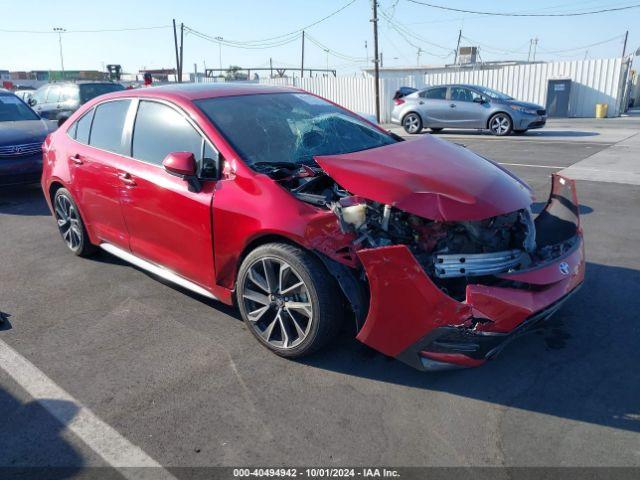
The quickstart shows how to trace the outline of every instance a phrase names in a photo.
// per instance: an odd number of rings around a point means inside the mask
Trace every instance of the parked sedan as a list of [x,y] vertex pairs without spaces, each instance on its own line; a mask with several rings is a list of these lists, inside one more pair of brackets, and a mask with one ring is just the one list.
[[0,186],[20,184],[37,183],[40,179],[42,171],[42,145],[46,136],[56,128],[55,122],[51,122],[40,119],[27,104],[15,95],[5,90],[0,89]]
[[550,202],[534,221],[530,208],[533,200],[530,188],[504,169],[462,147],[428,135],[410,143],[336,105],[296,89],[250,85],[190,84],[132,90],[99,97],[80,108],[60,129],[46,139],[42,187],[63,239],[71,253],[87,257],[99,248],[200,295],[237,305],[245,323],[258,342],[282,357],[300,357],[320,349],[336,335],[342,322],[347,320],[361,342],[422,370],[477,366],[496,355],[505,343],[547,319],[584,280],[584,255],[574,182],[555,174]]
[[395,105],[391,119],[392,123],[401,124],[407,133],[414,134],[420,133],[425,128],[429,128],[434,132],[438,132],[445,128],[466,129],[488,129],[493,135],[504,136],[514,133],[524,133],[529,129],[542,128],[546,123],[547,114],[544,107],[530,103],[518,101],[502,93],[485,87],[474,85],[442,85],[425,89],[394,101]]
[[29,103],[41,117],[54,120],[61,124],[76,110],[83,104],[97,96],[116,91],[125,90],[121,84],[110,82],[83,81],[78,83],[68,82],[54,83],[42,86],[30,98]]

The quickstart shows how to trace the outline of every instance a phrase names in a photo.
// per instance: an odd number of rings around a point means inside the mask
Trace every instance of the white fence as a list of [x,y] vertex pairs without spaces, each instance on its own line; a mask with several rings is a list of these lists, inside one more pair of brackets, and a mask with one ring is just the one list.
[[[380,79],[380,105],[382,122],[389,122],[393,106],[393,96],[396,90],[402,86],[414,87],[419,89],[429,85],[437,85],[451,83],[462,83],[482,85],[508,94],[519,100],[546,105],[547,85],[549,79],[572,79],[569,109],[569,115],[573,117],[594,117],[596,103],[608,103],[608,116],[619,116],[623,96],[625,79],[629,64],[620,58],[516,65],[488,69],[460,70],[452,68],[431,73],[392,77],[388,76]],[[297,87],[324,97],[358,113],[375,115],[375,101],[374,80],[372,76],[353,77],[260,78],[259,83],[266,84]],[[222,81],[218,79],[203,79],[202,81]]]
[[425,81],[430,85],[456,83],[477,84],[498,90],[520,100],[546,105],[548,79],[572,79],[569,107],[569,115],[573,117],[594,117],[595,103],[608,103],[608,116],[619,116],[622,95],[623,73],[628,66],[619,58],[589,60],[531,64],[507,66],[496,69],[465,71],[452,70],[448,72],[426,74]]

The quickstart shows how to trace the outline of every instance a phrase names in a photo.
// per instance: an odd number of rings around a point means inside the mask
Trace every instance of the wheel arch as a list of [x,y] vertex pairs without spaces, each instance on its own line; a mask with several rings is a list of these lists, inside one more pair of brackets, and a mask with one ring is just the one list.
[[500,114],[504,114],[509,117],[510,120],[513,128],[515,124],[514,125],[514,120],[512,116],[509,112],[503,110],[499,110],[494,112],[489,116],[489,117],[486,122],[485,128],[488,129],[490,128],[490,123],[493,118],[497,115]]
[[354,316],[357,332],[362,327],[369,305],[368,286],[359,281],[354,270],[334,260],[314,249],[285,235],[274,233],[265,233],[249,241],[239,256],[234,274],[232,294],[233,303],[237,305],[237,281],[240,268],[248,254],[260,246],[272,243],[282,243],[299,248],[314,255],[320,262],[328,275],[335,280],[346,304],[350,307]]

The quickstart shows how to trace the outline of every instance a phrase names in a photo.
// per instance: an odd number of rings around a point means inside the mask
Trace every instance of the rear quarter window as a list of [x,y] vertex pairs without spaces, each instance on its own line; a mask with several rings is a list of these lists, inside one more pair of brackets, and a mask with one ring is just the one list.
[[77,141],[84,144],[88,144],[92,120],[93,119],[94,109],[92,109],[84,115],[71,126],[68,131],[68,134]]

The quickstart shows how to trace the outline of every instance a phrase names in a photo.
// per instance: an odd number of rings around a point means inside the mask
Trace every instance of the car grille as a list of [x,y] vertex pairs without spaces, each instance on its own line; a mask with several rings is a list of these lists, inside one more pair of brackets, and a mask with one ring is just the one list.
[[537,110],[537,114],[540,116],[542,116],[546,115],[546,110],[544,109],[539,109],[541,110]]
[[0,157],[11,157],[32,155],[42,151],[42,142],[33,143],[18,145],[0,146]]

